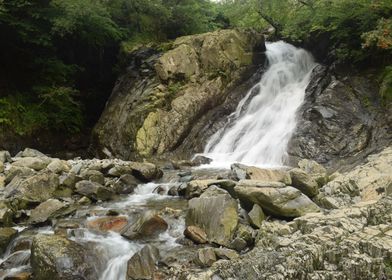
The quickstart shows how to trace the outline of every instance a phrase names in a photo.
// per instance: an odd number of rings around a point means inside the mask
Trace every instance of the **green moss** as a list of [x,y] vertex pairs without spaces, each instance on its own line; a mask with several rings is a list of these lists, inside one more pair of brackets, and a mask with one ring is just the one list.
[[381,99],[382,99],[382,104],[385,106],[391,104],[392,100],[392,66],[387,66],[381,76],[381,80],[380,91],[379,91]]

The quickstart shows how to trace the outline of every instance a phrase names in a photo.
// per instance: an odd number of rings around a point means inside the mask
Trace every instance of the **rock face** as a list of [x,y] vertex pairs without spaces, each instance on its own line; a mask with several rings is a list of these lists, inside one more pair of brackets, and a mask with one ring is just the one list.
[[226,191],[213,186],[212,186],[198,198],[194,198],[189,201],[189,209],[186,218],[186,226],[196,226],[204,230],[207,235],[207,238],[209,242],[227,246],[233,237],[238,224],[238,208],[236,200],[231,197]]
[[43,235],[41,234],[34,237],[31,252],[31,264],[34,276],[34,279],[40,280],[55,279],[61,280],[78,279],[86,279],[91,280],[99,278],[94,268],[94,262],[98,261],[88,256],[89,256],[87,249],[75,242],[60,236],[54,235]]
[[379,90],[376,82],[377,78],[367,78],[370,76],[350,74],[346,77],[333,73],[324,66],[317,66],[313,71],[312,78],[306,90],[305,102],[300,110],[296,132],[291,141],[289,149],[289,154],[295,157],[313,159],[321,163],[326,163],[335,168],[361,160],[369,153],[376,151],[392,142],[392,136],[390,132],[392,128],[392,114],[386,109],[379,105]]
[[341,174],[320,189],[320,193],[316,198],[321,205],[326,208],[338,208],[346,206],[356,202],[378,200],[385,194],[390,195],[392,192],[392,147],[387,147],[382,152],[372,155],[367,158],[367,163],[358,166],[349,172]]
[[258,204],[260,206],[269,214],[279,217],[298,217],[310,212],[319,212],[319,207],[300,191],[290,186],[278,187],[272,186],[268,186],[268,184],[261,184],[248,179],[240,182],[235,188],[236,193],[244,207],[250,209],[254,204]]
[[[112,155],[126,159],[159,155],[175,150],[188,136],[200,117],[222,104],[238,84],[250,75],[248,70],[255,70],[254,65],[257,57],[262,57],[261,53],[265,50],[263,35],[248,31],[222,30],[216,32],[179,38],[173,42],[169,51],[159,54],[152,50],[140,50],[135,55],[134,68],[124,75],[117,84],[100,119],[93,132],[93,146],[98,154]],[[200,120],[206,123],[211,120]]]
[[253,279],[272,279],[276,280],[285,279],[289,280],[306,279],[391,279],[392,275],[390,268],[392,252],[392,233],[391,226],[392,197],[388,196],[381,199],[375,204],[364,204],[331,211],[327,214],[319,213],[311,213],[285,224],[274,222],[265,223],[259,235],[259,240],[255,248],[250,252],[243,255],[238,259],[216,263],[209,271],[194,275],[190,279],[236,279],[240,280]]

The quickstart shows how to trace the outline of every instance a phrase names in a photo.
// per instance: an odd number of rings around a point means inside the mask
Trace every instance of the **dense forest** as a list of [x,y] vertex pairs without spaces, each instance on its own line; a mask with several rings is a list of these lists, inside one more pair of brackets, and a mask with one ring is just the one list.
[[345,63],[354,67],[372,64],[378,71],[384,103],[388,103],[392,98],[392,2],[387,0],[228,0],[213,2],[205,0],[19,0],[2,0],[0,4],[0,35],[2,39],[0,54],[0,125],[19,135],[27,135],[44,129],[54,131],[76,133],[93,126],[100,114],[118,75],[126,64],[126,59],[131,52],[141,46],[149,45],[164,49],[165,43],[180,36],[228,28],[251,28],[263,32],[269,31],[275,39],[283,39],[295,44],[311,48],[322,42],[323,48],[320,58],[329,63]]

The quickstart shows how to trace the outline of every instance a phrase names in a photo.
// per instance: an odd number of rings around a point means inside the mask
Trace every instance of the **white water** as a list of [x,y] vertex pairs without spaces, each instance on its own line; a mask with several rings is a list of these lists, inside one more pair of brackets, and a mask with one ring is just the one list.
[[283,166],[287,155],[287,146],[296,126],[296,113],[304,100],[305,90],[309,82],[311,72],[315,65],[311,54],[302,49],[297,48],[282,41],[266,44],[266,54],[269,64],[269,68],[264,74],[259,83],[255,85],[239,103],[236,110],[229,118],[229,123],[209,140],[203,155],[213,159],[210,167],[228,168],[233,163],[238,162],[250,165],[269,167]]

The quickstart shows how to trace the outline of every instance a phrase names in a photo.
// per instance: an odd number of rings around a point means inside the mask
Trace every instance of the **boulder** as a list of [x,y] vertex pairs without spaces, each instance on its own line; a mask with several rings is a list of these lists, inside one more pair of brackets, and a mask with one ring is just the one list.
[[76,191],[75,189],[75,191],[80,194],[86,196],[91,199],[95,201],[102,200],[102,201],[109,200],[113,198],[114,194],[113,190],[107,187],[101,185],[97,183],[85,180],[83,180],[75,184]]
[[252,210],[248,213],[249,219],[250,224],[254,227],[256,228],[260,228],[262,223],[265,219],[265,215],[262,209],[258,204],[254,204]]
[[75,189],[75,187],[76,183],[82,180],[82,179],[73,172],[69,172],[69,173],[62,174],[59,178],[59,182],[61,187],[63,187],[71,189]]
[[5,186],[5,178],[6,180],[5,176],[1,175],[0,175],[0,189],[4,188]]
[[242,180],[246,179],[262,181],[267,182],[280,182],[286,185],[291,185],[291,181],[290,174],[286,170],[280,169],[264,169],[252,166],[248,166],[241,164],[237,163],[231,165],[231,172],[233,177],[237,180]]
[[35,157],[24,157],[20,158],[15,158],[15,160],[12,164],[12,166],[23,167],[29,168],[34,170],[39,171],[46,168],[49,164],[50,163],[50,159],[46,157],[45,158]]
[[17,251],[13,253],[6,257],[6,258],[0,265],[0,269],[6,269],[4,270],[15,268],[20,266],[24,266],[29,264],[30,255],[30,251],[26,250],[22,250],[24,251]]
[[4,253],[7,248],[9,244],[16,236],[18,232],[18,231],[12,228],[6,227],[1,227],[0,230],[0,255]]
[[320,211],[319,207],[306,196],[297,189],[290,186],[285,187],[267,186],[260,187],[247,180],[239,182],[241,183],[235,187],[236,193],[245,209],[251,209],[255,203],[262,207],[264,211],[273,216],[290,218],[302,216],[307,213]]
[[239,258],[239,254],[234,250],[226,248],[214,248],[215,255],[216,255],[218,259],[231,260],[237,259]]
[[319,185],[315,179],[310,175],[301,169],[297,168],[290,170],[290,174],[292,182],[292,186],[298,189],[303,193],[309,197],[311,198],[315,196],[319,193]]
[[81,176],[83,180],[87,180],[93,182],[103,185],[105,184],[105,178],[104,176],[100,171],[87,169],[88,170],[85,170],[80,173],[80,178]]
[[206,233],[200,228],[196,226],[187,226],[184,232],[184,236],[196,243],[199,244],[204,244],[208,242]]
[[214,248],[206,247],[208,248],[203,248],[198,250],[196,257],[195,262],[202,267],[210,267],[213,263],[217,261],[217,257],[215,253]]
[[24,150],[18,153],[15,157],[37,157],[42,158],[47,157],[46,155],[37,150],[29,148],[25,148]]
[[186,217],[186,226],[196,226],[204,230],[207,235],[207,238],[209,242],[225,246],[229,243],[233,236],[238,224],[238,208],[237,201],[230,196],[228,192],[215,186],[211,186],[198,198],[194,198],[189,201],[189,208]]
[[0,173],[3,173],[4,171],[4,163],[0,161]]
[[5,280],[28,280],[32,279],[32,273],[30,272],[18,272],[18,273],[6,276],[4,279]]
[[0,226],[11,226],[13,221],[14,213],[11,209],[7,208],[5,205],[1,205],[0,208]]
[[4,163],[12,161],[11,160],[11,156],[9,152],[7,151],[0,151],[0,162]]
[[34,279],[41,280],[53,279],[60,280],[78,279],[95,280],[99,278],[95,267],[97,262],[98,262],[86,248],[79,244],[64,237],[57,235],[50,235],[38,234],[33,239],[31,251],[31,265],[34,276]]
[[47,169],[54,173],[60,174],[64,172],[69,172],[71,167],[70,166],[67,162],[59,159],[55,159],[51,161],[47,167]]
[[92,219],[87,222],[87,226],[88,228],[105,232],[109,231],[120,232],[128,225],[128,220],[126,216],[107,216],[103,217],[100,217]]
[[135,189],[140,183],[141,182],[132,175],[128,174],[124,174],[118,179],[114,182],[112,186],[114,190],[117,194],[128,194],[133,193],[133,192]]
[[56,199],[48,199],[48,200],[42,203],[31,211],[29,222],[33,224],[37,224],[46,222],[59,217],[63,216],[72,212],[72,208],[70,210],[68,205]]
[[26,167],[21,167],[13,166],[11,165],[10,169],[5,172],[6,177],[5,178],[5,184],[7,184],[11,182],[14,178],[18,176],[23,177],[31,176],[31,175],[35,174],[34,170],[31,169]]
[[[26,178],[24,177],[16,177],[6,186],[5,191],[5,198],[12,200],[18,199],[24,201],[28,204],[43,202],[53,197],[53,196],[59,185],[59,178],[56,174],[49,172],[44,171]],[[19,209],[25,209],[24,205],[18,205],[20,206],[14,205]]]
[[144,182],[149,182],[155,179],[157,179],[161,178],[163,174],[161,170],[155,165],[150,163],[144,162],[145,163],[133,162],[127,162],[127,164],[125,165],[116,165],[113,167],[108,171],[108,175],[110,175],[116,177],[120,177],[121,175],[128,174],[132,175],[138,179]]
[[138,252],[132,256],[127,265],[127,280],[153,279],[153,275],[157,267],[157,263],[160,258],[159,254],[159,250],[155,247],[151,245],[146,245]]
[[327,172],[326,168],[320,164],[313,160],[305,159],[303,159],[298,162],[298,167],[302,170],[306,172],[308,174],[318,183],[319,187],[320,187],[326,184],[330,179]]
[[227,180],[205,179],[207,180],[195,180],[188,182],[185,189],[184,189],[182,194],[183,194],[185,198],[190,199],[195,197],[199,197],[208,187],[214,185],[226,190],[227,191],[232,195],[235,196],[234,187],[237,184],[233,181],[229,180]]
[[136,239],[143,238],[147,238],[155,236],[167,230],[168,226],[167,222],[153,211],[146,211],[132,224],[131,224],[126,227],[121,231],[121,235],[131,240]]

